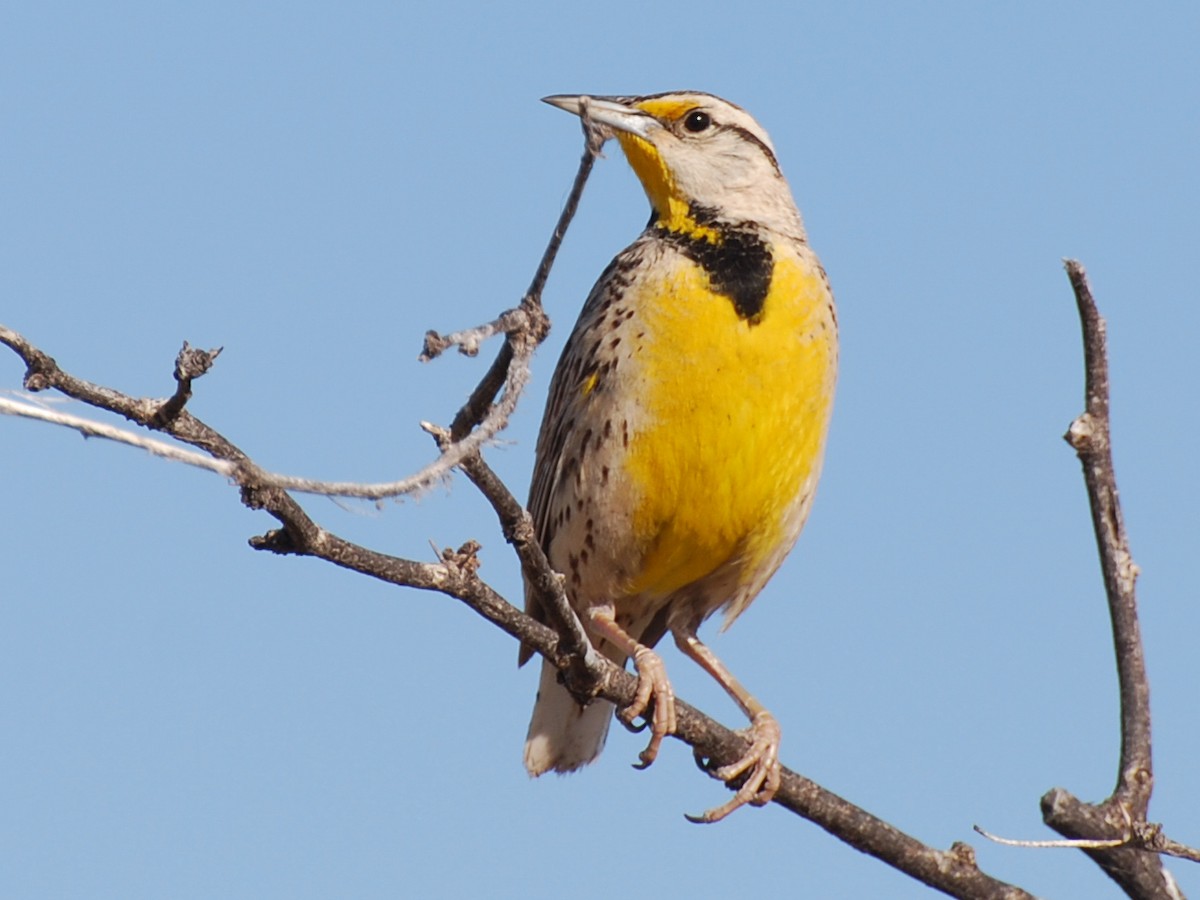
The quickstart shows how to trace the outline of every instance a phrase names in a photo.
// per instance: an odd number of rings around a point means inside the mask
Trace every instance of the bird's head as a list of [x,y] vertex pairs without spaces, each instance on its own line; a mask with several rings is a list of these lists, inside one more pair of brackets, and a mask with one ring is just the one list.
[[653,205],[657,224],[670,230],[703,235],[707,224],[753,224],[785,235],[803,238],[805,229],[766,132],[746,111],[729,102],[702,92],[673,92],[639,97],[592,97],[584,95],[558,95],[544,98],[545,102],[594,121],[614,133]]

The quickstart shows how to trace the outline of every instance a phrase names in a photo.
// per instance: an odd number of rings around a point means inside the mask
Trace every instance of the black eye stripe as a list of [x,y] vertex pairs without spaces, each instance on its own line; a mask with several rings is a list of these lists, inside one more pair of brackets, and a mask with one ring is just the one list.
[[721,124],[714,121],[709,113],[699,109],[694,109],[685,115],[682,121],[683,129],[694,134],[698,134],[716,127],[732,131],[748,142],[757,145],[776,171],[781,173],[776,157],[769,147],[758,137],[752,132],[743,126],[731,124]]
[[729,127],[747,141],[757,145],[770,162],[775,170],[781,173],[776,157],[769,147],[760,139],[749,130],[741,126],[734,125]]

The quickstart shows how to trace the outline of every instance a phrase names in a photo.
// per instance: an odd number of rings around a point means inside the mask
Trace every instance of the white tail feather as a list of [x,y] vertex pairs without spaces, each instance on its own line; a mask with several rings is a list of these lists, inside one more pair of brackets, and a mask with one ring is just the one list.
[[603,748],[614,708],[612,703],[598,698],[582,708],[558,680],[558,670],[550,663],[543,659],[538,693],[525,744],[524,761],[529,774],[536,777],[548,771],[567,772],[576,770],[594,760]]

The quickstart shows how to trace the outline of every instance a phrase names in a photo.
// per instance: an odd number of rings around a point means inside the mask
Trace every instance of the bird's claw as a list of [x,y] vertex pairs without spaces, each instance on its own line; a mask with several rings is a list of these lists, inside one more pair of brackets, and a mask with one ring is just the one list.
[[[638,675],[638,688],[634,699],[629,705],[618,711],[617,716],[625,727],[634,732],[644,731],[648,724],[652,732],[649,744],[639,755],[639,761],[633,768],[644,769],[653,763],[665,736],[677,730],[674,693],[661,659],[655,652],[643,646],[633,656]],[[641,716],[645,720],[641,726],[634,725],[634,720]],[[644,716],[652,704],[653,708],[649,717]]]
[[720,821],[744,805],[763,806],[770,802],[780,786],[781,774],[778,752],[781,739],[781,731],[777,721],[771,713],[764,710],[755,715],[747,732],[743,732],[751,741],[751,747],[743,757],[731,764],[714,769],[702,765],[712,776],[728,783],[744,775],[745,779],[729,801],[697,816],[685,815],[689,822],[706,824]]

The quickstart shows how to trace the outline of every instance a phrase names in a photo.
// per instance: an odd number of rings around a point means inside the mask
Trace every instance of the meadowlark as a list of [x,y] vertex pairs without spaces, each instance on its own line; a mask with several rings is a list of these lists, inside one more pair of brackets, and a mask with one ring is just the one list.
[[[664,736],[676,728],[673,690],[654,646],[669,631],[680,650],[716,679],[750,719],[750,750],[743,759],[714,773],[728,783],[743,779],[733,799],[699,818],[715,822],[744,804],[768,803],[780,783],[778,723],[697,636],[699,624],[723,607],[727,626],[747,608],[790,551],[808,515],[820,472],[836,380],[838,327],[826,274],[813,251],[768,135],[744,109],[707,93],[676,92],[637,97],[551,96],[544,101],[590,120],[616,137],[649,198],[653,217],[643,233],[611,262],[591,291],[555,370],[538,441],[530,504],[538,538],[555,570],[563,572],[568,596],[595,648],[620,666],[632,658],[639,678],[636,700],[618,714],[628,723],[645,714],[652,736],[640,757],[643,767],[654,761]],[[523,756],[530,775],[572,771],[595,759],[603,746],[614,707],[603,700],[580,706],[559,681],[555,666],[545,662]],[[527,590],[527,611],[540,619],[545,613]]]

